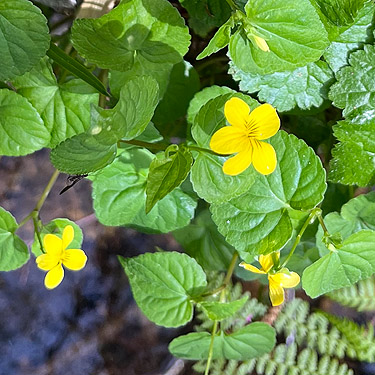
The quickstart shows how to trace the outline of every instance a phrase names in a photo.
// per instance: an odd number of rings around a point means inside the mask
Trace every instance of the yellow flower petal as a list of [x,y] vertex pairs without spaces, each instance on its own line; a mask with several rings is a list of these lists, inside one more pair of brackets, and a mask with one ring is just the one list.
[[251,141],[253,148],[253,164],[255,169],[260,173],[264,175],[267,175],[271,173],[275,170],[277,164],[277,160],[276,155],[274,148],[270,144],[252,139]]
[[265,272],[266,273],[268,273],[273,266],[274,266],[273,257],[276,257],[278,260],[280,257],[280,252],[278,252],[274,254],[273,253],[266,255],[260,255],[259,258],[259,263],[261,264],[262,268]]
[[251,272],[260,274],[264,274],[267,272],[265,272],[262,270],[261,270],[254,266],[246,263],[244,262],[242,262],[238,265],[240,266]]
[[55,235],[51,234],[46,234],[43,239],[44,250],[49,254],[57,256],[61,254],[63,249],[63,243],[62,239]]
[[273,306],[277,306],[283,303],[284,301],[284,291],[282,287],[276,282],[274,280],[274,275],[270,275],[268,276],[269,284],[269,295]]
[[232,126],[241,128],[246,130],[246,124],[249,119],[250,107],[241,98],[234,97],[230,99],[225,103],[224,112],[225,116],[227,120]]
[[248,147],[248,148],[244,150],[239,152],[238,154],[233,157],[232,157],[225,161],[223,165],[223,172],[228,175],[235,176],[241,173],[249,167],[252,161],[252,151],[250,147]]
[[36,258],[36,263],[38,267],[39,268],[45,271],[48,271],[55,267],[59,262],[61,257],[49,254],[42,254]]
[[64,255],[62,261],[64,266],[71,270],[77,271],[81,269],[85,266],[87,259],[87,257],[85,253],[80,249],[69,249],[64,252]]
[[277,114],[276,109],[269,104],[264,104],[254,109],[250,114],[248,122],[249,136],[261,140],[267,139],[271,137],[276,134],[280,127],[280,120]]
[[230,126],[225,126],[214,133],[211,139],[210,144],[210,148],[215,152],[221,154],[230,154],[239,152],[249,147],[250,142],[244,130],[236,127]]
[[63,279],[64,275],[64,271],[60,263],[58,265],[51,269],[47,274],[44,281],[45,287],[48,289],[52,289],[56,287],[60,284]]
[[285,273],[283,272],[279,272],[274,275],[272,275],[273,280],[281,286],[281,287],[286,288],[292,288],[298,285],[300,281],[300,278],[298,274],[294,272]]
[[62,237],[62,243],[63,249],[66,249],[73,240],[74,238],[74,230],[72,226],[71,225],[67,225],[64,229]]

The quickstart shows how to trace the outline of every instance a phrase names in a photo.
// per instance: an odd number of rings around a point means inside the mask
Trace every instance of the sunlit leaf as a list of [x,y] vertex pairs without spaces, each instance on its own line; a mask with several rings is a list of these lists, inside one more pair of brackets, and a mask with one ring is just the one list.
[[185,254],[174,252],[161,252],[157,253],[148,253],[132,258],[126,258],[118,257],[129,279],[133,294],[138,306],[147,317],[149,319],[155,323],[167,327],[177,327],[186,324],[192,319],[193,311],[193,305],[191,298],[198,292],[206,287],[206,276],[202,268],[198,265],[196,261]]

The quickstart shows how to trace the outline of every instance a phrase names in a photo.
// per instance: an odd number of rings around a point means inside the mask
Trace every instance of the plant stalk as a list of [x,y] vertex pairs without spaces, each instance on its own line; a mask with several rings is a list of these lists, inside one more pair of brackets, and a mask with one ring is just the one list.
[[[236,251],[233,255],[229,266],[224,280],[223,283],[220,288],[221,293],[220,294],[220,302],[224,302],[225,300],[225,293],[227,286],[228,286],[235,268],[238,257],[238,253]],[[205,371],[204,375],[208,375],[209,373],[211,363],[213,355],[214,341],[218,325],[218,321],[216,320],[215,320],[213,325],[209,350],[207,362]],[[212,294],[216,294],[214,293],[209,293]]]
[[316,217],[321,217],[321,209],[317,207],[313,209],[312,209],[308,217],[297,236],[291,250],[290,251],[287,257],[283,263],[280,267],[280,269],[285,267],[293,255],[293,254],[301,239],[305,231],[309,224],[312,224]]
[[53,186],[56,181],[59,174],[59,170],[55,170],[48,183],[41,195],[34,209],[22,220],[18,226],[18,228],[22,227],[29,219],[33,217],[37,217],[41,209],[51,190]]

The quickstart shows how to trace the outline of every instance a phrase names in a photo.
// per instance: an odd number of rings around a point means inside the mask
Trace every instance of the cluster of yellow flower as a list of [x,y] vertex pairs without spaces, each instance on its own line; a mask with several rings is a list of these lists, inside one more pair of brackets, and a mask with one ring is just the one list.
[[[252,164],[257,171],[265,176],[276,170],[277,160],[275,151],[271,144],[262,141],[267,139],[276,134],[280,127],[280,120],[275,109],[269,104],[263,104],[251,111],[248,105],[238,97],[234,97],[226,102],[224,109],[224,114],[230,126],[225,126],[213,134],[210,144],[210,148],[215,152],[221,154],[228,154],[237,153],[234,157],[229,158],[223,165],[223,173],[234,176],[240,174]],[[300,278],[298,274],[294,272],[290,272],[287,268],[278,269],[280,252],[272,254],[259,256],[260,269],[243,262],[239,265],[252,272],[264,274],[268,274],[269,288],[269,293],[272,305],[275,306],[282,304],[284,300],[284,288],[292,288],[299,284]]]
[[[274,108],[268,104],[263,104],[251,111],[247,103],[237,97],[233,97],[225,103],[224,113],[229,125],[218,130],[211,138],[210,147],[214,152],[221,154],[236,154],[225,162],[223,166],[223,173],[233,176],[240,174],[252,164],[259,173],[267,175],[273,172],[277,165],[276,153],[271,144],[262,141],[274,136],[280,128],[280,120]],[[80,249],[67,249],[74,237],[74,228],[69,225],[64,228],[62,238],[52,234],[45,235],[43,241],[45,253],[37,257],[36,262],[39,268],[47,272],[44,283],[47,289],[52,289],[58,286],[64,278],[63,264],[68,269],[78,271],[86,265],[87,255]],[[243,262],[239,265],[252,272],[268,274],[270,299],[274,307],[284,302],[284,288],[292,288],[299,284],[300,278],[297,273],[291,272],[286,268],[279,269],[279,262],[280,252],[272,254],[259,256],[260,269]]]

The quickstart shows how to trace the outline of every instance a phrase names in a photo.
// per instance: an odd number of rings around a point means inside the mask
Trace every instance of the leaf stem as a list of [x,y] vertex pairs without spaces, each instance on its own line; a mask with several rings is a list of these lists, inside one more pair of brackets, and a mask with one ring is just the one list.
[[313,208],[315,209],[312,209],[308,217],[302,227],[296,238],[294,243],[287,257],[283,263],[280,267],[280,269],[284,268],[287,264],[293,255],[293,254],[301,239],[305,231],[309,224],[312,224],[316,217],[320,218],[321,216],[321,209],[317,207]]
[[33,216],[34,230],[37,236],[40,247],[42,252],[45,253],[41,237],[38,225],[38,215],[37,211],[33,211]]
[[318,215],[317,214],[319,222],[323,230],[325,236],[329,237],[330,235],[328,230],[324,222],[322,215],[322,212],[321,209]]
[[208,375],[209,373],[211,363],[213,355],[214,341],[215,336],[218,324],[218,322],[219,321],[215,320],[213,326],[211,335],[211,339],[210,344],[208,357],[205,371],[204,375]]
[[30,218],[37,217],[39,213],[53,186],[59,174],[59,170],[55,170],[48,183],[41,195],[34,209],[22,220],[18,226],[18,228],[22,227]]
[[223,155],[215,153],[215,152],[209,149],[204,148],[197,146],[191,145],[186,146],[191,150],[194,150],[199,152],[203,152],[218,156],[223,156]]
[[232,258],[228,268],[227,273],[223,282],[219,287],[202,295],[202,297],[207,297],[213,295],[214,295],[225,290],[228,285],[234,271],[238,257],[238,253],[236,252],[235,251]]
[[[238,257],[238,253],[234,252],[230,263],[224,280],[223,283],[220,288],[217,288],[221,290],[220,297],[220,302],[224,302],[225,300],[225,291],[230,281],[234,271]],[[209,350],[207,362],[205,371],[204,375],[208,375],[209,373],[211,363],[213,355],[214,341],[218,325],[218,321],[216,320],[215,320],[213,325]],[[213,294],[217,294],[215,293],[210,293]]]
[[235,4],[233,0],[226,0],[228,4],[231,8],[233,11],[237,10],[239,9],[237,5]]

